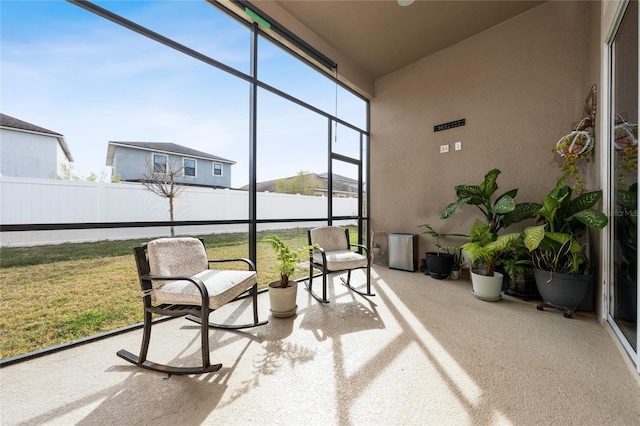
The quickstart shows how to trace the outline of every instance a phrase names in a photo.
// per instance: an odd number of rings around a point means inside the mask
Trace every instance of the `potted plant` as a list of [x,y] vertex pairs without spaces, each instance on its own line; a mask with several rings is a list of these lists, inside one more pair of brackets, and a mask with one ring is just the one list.
[[558,180],[552,190],[545,196],[542,207],[536,212],[542,224],[524,229],[524,244],[531,253],[534,270],[536,285],[544,303],[537,306],[541,310],[546,305],[565,310],[564,315],[569,318],[585,297],[593,279],[593,271],[585,251],[586,242],[581,244],[579,240],[586,241],[588,229],[602,230],[609,221],[604,213],[593,208],[602,198],[602,190],[584,191],[574,198],[574,191],[565,182],[571,174],[567,171]]
[[532,266],[531,255],[524,245],[519,245],[510,252],[496,262],[497,268],[504,274],[503,285],[503,290],[505,294],[526,298],[539,298]]
[[373,246],[373,251],[374,255],[380,255],[381,253],[381,244],[379,243],[375,243],[374,248]]
[[425,252],[426,273],[436,279],[446,279],[451,275],[454,262],[454,255],[450,253],[449,249],[457,249],[459,246],[445,246],[440,243],[441,238],[450,237],[466,237],[466,235],[457,233],[441,233],[432,228],[429,224],[418,225],[426,230],[422,233],[434,237],[436,240],[435,246],[437,247],[437,252]]
[[[477,185],[459,185],[455,187],[457,200],[447,206],[440,216],[441,220],[449,217],[460,207],[466,204],[477,207],[483,214],[488,231],[492,236],[486,235],[492,240],[498,240],[498,233],[501,229],[530,218],[535,218],[534,213],[541,207],[537,203],[516,203],[515,198],[519,189],[512,189],[496,197],[495,194],[498,189],[497,178],[502,172],[498,169],[491,169],[484,177],[483,181]],[[474,223],[471,229],[477,231],[479,225]],[[499,298],[500,292],[494,293],[493,299]],[[492,272],[495,265],[491,265]]]
[[469,238],[470,242],[466,243],[461,247],[467,254],[470,260],[475,264],[479,263],[484,264],[484,269],[473,269],[471,273],[472,279],[473,292],[474,296],[482,300],[491,301],[498,301],[501,297],[503,275],[495,270],[496,262],[503,256],[511,252],[516,245],[516,241],[521,240],[521,233],[511,233],[498,236],[492,231],[490,226],[477,219],[470,229]]
[[297,294],[297,281],[289,279],[296,269],[300,261],[300,256],[315,247],[315,245],[308,246],[293,252],[277,235],[267,235],[261,241],[270,244],[276,253],[277,261],[273,267],[280,275],[280,280],[269,284],[269,293],[272,315],[279,318],[288,317],[295,315],[297,308],[296,300]]
[[462,248],[457,248],[457,249],[453,254],[453,260],[451,276],[452,279],[456,280],[460,278],[460,269],[462,268],[464,259],[462,253]]
[[494,193],[498,190],[497,179],[501,171],[497,169],[493,169],[486,174],[482,182],[478,185],[459,185],[455,187],[456,195],[458,199],[447,206],[440,216],[441,219],[445,219],[451,216],[455,212],[457,208],[466,204],[475,206],[481,211],[490,230],[495,236],[501,228],[502,228],[535,216],[534,214],[541,206],[535,203],[522,203],[516,204],[515,199],[518,189],[513,189],[504,193],[492,200]]

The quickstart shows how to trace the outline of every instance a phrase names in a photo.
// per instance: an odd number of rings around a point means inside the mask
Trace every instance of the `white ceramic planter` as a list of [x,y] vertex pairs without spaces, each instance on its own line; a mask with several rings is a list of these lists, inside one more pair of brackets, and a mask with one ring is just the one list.
[[298,283],[295,281],[289,281],[288,287],[283,288],[279,286],[279,282],[270,283],[268,291],[270,300],[271,312],[274,317],[283,318],[292,316],[296,314],[297,308],[296,300]]
[[481,300],[490,301],[497,301],[501,299],[503,275],[497,272],[494,272],[494,276],[486,276],[477,272],[477,269],[471,272],[472,278],[473,295]]

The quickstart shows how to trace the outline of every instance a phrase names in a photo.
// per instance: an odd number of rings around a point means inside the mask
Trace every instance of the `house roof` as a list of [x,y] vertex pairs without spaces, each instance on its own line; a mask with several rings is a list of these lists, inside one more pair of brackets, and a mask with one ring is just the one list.
[[[336,174],[333,174],[333,191],[349,192],[353,192],[353,184],[357,187],[358,181],[353,179]],[[256,192],[275,192],[276,184],[280,179],[290,179],[296,176],[286,177],[278,179],[260,182],[256,183]],[[313,173],[309,173],[313,179],[317,180],[322,183],[322,187],[316,189],[320,190],[328,188],[328,173],[323,173],[319,174]],[[248,184],[239,189],[248,190]]]
[[41,127],[18,119],[7,115],[0,113],[0,125],[3,127],[32,131],[33,132],[44,133],[56,136],[62,136],[62,134]]
[[0,127],[3,128],[19,131],[39,134],[56,137],[58,140],[69,161],[74,162],[70,151],[67,145],[63,135],[57,132],[50,130],[44,128],[22,120],[0,113]]
[[232,164],[236,164],[235,161],[227,159],[200,151],[187,147],[173,143],[165,142],[141,142],[119,141],[109,141],[109,146],[107,154],[107,159],[106,166],[113,166],[113,159],[115,152],[115,147],[120,146],[161,153],[176,154],[193,158],[197,158]]

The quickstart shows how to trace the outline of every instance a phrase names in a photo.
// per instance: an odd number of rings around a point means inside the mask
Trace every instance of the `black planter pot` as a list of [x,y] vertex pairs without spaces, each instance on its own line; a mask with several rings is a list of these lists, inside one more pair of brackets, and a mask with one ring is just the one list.
[[435,279],[447,279],[450,275],[452,270],[454,258],[453,254],[432,252],[426,252],[425,254],[426,266],[428,274]]
[[534,274],[538,291],[544,303],[537,306],[540,311],[545,305],[564,310],[564,316],[570,318],[572,313],[576,311],[587,295],[594,276],[590,275],[567,274],[541,270],[534,267]]

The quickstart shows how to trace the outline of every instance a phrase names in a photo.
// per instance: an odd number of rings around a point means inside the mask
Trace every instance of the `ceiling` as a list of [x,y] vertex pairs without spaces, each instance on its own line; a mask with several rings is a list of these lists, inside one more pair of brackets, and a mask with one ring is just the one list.
[[340,51],[356,65],[372,77],[376,79],[415,62],[420,59],[457,43],[539,5],[545,1],[455,1],[419,0],[407,7],[402,7],[394,0],[342,0],[275,0],[278,5],[335,48]]

